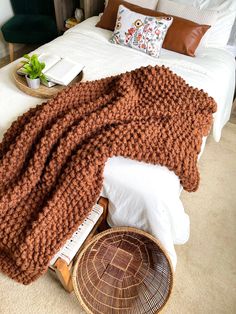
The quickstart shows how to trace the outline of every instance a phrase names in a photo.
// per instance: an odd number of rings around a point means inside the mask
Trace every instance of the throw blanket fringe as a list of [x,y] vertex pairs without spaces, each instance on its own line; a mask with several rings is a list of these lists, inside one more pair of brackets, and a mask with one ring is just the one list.
[[88,214],[99,195],[103,185],[103,170],[107,159],[113,156],[121,156],[149,163],[163,165],[174,171],[187,191],[195,191],[199,183],[199,175],[197,167],[197,158],[200,151],[203,136],[208,135],[212,122],[212,115],[216,110],[216,102],[201,90],[191,87],[181,78],[164,67],[154,67],[148,66],[116,76],[90,82],[79,83],[65,89],[53,99],[30,110],[15,121],[6,133],[0,146],[0,270],[12,278],[24,284],[29,284],[45,272],[52,257],[72,234]]

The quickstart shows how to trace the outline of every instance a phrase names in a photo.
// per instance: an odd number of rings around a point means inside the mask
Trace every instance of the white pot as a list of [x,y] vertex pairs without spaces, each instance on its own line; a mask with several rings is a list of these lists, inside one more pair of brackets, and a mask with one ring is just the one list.
[[76,8],[75,13],[75,17],[78,22],[81,22],[84,18],[83,10],[78,8]]
[[26,74],[25,78],[26,76],[26,80],[29,87],[33,89],[38,89],[40,86],[40,78],[32,79],[30,79]]

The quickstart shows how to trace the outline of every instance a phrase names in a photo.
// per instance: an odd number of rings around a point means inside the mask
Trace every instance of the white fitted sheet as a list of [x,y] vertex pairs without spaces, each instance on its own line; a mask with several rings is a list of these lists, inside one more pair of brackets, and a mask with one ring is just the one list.
[[[66,32],[64,35],[37,49],[36,53],[46,52],[67,57],[85,64],[84,75],[84,80],[93,80],[131,70],[141,66],[161,64],[168,66],[175,72],[183,77],[191,85],[203,89],[216,99],[218,110],[216,114],[213,129],[214,138],[219,141],[222,128],[229,118],[235,83],[235,62],[231,55],[224,50],[213,48],[199,49],[196,58],[186,56],[162,49],[160,59],[155,59],[135,50],[108,43],[112,32],[94,27],[99,17],[93,17]],[[104,184],[102,194],[110,199],[109,216],[109,224],[114,225],[125,225],[134,226],[150,232],[160,240],[169,253],[174,267],[176,264],[176,256],[173,244],[183,244],[189,239],[189,218],[184,211],[180,198],[181,187],[178,177],[165,167],[151,165],[119,157],[113,157],[107,161],[104,173]],[[17,60],[0,70],[0,138],[14,120],[31,107],[43,101],[27,95],[17,89],[12,79],[12,72],[19,61]]]

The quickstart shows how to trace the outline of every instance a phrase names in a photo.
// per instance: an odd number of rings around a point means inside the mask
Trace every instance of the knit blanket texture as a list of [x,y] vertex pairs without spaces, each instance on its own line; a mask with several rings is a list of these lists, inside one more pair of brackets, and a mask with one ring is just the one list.
[[28,111],[15,121],[5,134],[0,147],[0,270],[18,282],[28,284],[35,280],[47,270],[50,260],[77,228],[86,217],[99,196],[103,185],[103,172],[106,161],[112,156],[121,156],[148,163],[165,166],[176,173],[185,191],[195,191],[199,184],[199,173],[197,167],[198,154],[201,148],[202,137],[208,135],[213,119],[212,115],[216,110],[216,102],[202,90],[191,87],[180,77],[164,66],[148,66],[118,75],[98,80],[78,83],[65,89],[54,98]]

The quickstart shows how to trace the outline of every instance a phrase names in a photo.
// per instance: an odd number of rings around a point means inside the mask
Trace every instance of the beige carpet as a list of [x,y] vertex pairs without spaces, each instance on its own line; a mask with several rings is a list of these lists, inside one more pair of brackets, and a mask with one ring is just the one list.
[[[178,258],[174,289],[170,300],[163,312],[167,314],[225,314],[236,314],[236,125],[228,123],[224,129],[221,142],[216,144],[211,136],[210,136],[200,163],[201,177],[201,184],[199,190],[192,194],[183,192],[182,197],[186,211],[190,214],[191,224],[191,234],[189,242],[185,245],[176,247]],[[0,274],[0,314],[7,314],[66,314],[83,313],[73,294],[68,295],[48,273],[30,286],[22,286]]]

